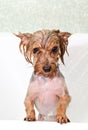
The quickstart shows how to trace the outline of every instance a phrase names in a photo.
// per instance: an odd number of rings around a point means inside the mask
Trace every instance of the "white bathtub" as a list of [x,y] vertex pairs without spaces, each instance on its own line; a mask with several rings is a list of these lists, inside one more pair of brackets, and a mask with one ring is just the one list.
[[[24,58],[20,53],[19,49],[19,45],[20,39],[15,37],[12,33],[0,33],[0,121],[1,119],[0,124],[4,125],[4,120],[6,124],[10,126],[10,121],[13,125],[17,124],[17,126],[21,127],[21,123],[24,127],[28,126],[32,126],[31,123],[25,123],[21,121],[24,117],[25,115],[24,104],[23,104],[25,96],[29,82],[30,77],[33,70],[32,66],[27,64]],[[66,79],[66,81],[68,85],[69,92],[72,98],[72,100],[68,108],[67,113],[71,121],[71,122],[82,123],[88,123],[88,34],[73,34],[69,39],[69,44],[68,48],[69,56],[65,55],[65,67],[61,62],[60,68]],[[53,123],[49,123],[49,124],[51,128],[55,126],[57,129],[57,124]],[[33,127],[36,126],[40,124],[38,121],[37,124],[33,123]],[[43,127],[44,123],[44,122],[38,127]],[[48,123],[46,123],[46,127],[44,128],[47,128]],[[68,123],[67,127],[71,127]],[[71,123],[73,127],[73,125],[75,123]],[[59,127],[63,127],[61,126],[59,125]],[[53,124],[54,126],[51,125]]]

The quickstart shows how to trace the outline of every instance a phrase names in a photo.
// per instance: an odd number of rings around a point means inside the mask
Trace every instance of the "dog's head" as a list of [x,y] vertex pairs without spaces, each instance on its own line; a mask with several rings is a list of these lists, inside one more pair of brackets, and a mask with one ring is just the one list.
[[28,62],[32,64],[33,64],[34,68],[34,72],[38,74],[41,74],[45,76],[52,76],[57,70],[58,65],[58,61],[60,58],[62,62],[64,65],[64,56],[65,50],[67,53],[68,39],[68,38],[71,34],[67,32],[61,32],[58,30],[40,30],[42,31],[38,31],[32,34],[28,33],[20,33],[17,35],[15,36],[18,36],[21,40],[19,47],[21,52],[24,56],[27,61]]

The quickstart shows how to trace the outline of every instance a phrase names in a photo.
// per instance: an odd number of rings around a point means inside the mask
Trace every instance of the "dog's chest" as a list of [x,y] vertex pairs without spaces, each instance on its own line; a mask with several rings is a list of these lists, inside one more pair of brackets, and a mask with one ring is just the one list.
[[35,103],[35,104],[39,112],[39,113],[44,114],[50,114],[51,112],[55,113],[58,105],[59,97],[60,96],[64,94],[64,89],[65,85],[63,81],[63,78],[60,78],[56,77],[52,79],[40,77],[38,77],[29,85],[31,85],[30,87],[30,91],[32,90],[33,93],[34,91]]

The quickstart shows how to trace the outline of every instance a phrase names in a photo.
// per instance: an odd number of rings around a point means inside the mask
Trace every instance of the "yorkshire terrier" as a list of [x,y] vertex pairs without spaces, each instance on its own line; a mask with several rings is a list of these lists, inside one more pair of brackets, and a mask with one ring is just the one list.
[[35,113],[34,106],[36,107],[39,113],[38,120],[40,121],[44,120],[45,121],[56,121],[59,123],[65,123],[70,122],[69,118],[66,115],[66,110],[70,100],[69,92],[68,92],[64,77],[60,71],[59,69],[59,65],[58,62],[60,58],[62,62],[64,65],[64,55],[66,50],[67,53],[68,38],[71,34],[67,32],[61,32],[58,30],[41,30],[39,31],[32,33],[34,34],[28,33],[20,33],[16,35],[16,36],[20,38],[21,40],[19,47],[21,52],[24,56],[27,62],[32,64],[34,68],[34,71],[31,78],[27,93],[24,104],[25,104],[26,110],[26,118],[23,120],[29,121],[33,121],[37,120],[35,116]]

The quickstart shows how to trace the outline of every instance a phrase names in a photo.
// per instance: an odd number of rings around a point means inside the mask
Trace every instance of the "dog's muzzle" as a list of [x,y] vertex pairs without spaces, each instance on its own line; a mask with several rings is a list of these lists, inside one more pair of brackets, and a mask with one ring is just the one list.
[[43,70],[46,72],[50,72],[51,70],[51,66],[45,65],[47,66],[43,66]]

